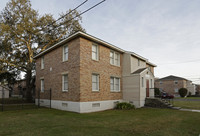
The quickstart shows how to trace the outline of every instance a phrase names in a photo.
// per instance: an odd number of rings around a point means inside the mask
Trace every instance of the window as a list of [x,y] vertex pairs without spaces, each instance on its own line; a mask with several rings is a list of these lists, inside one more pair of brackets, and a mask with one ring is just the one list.
[[68,46],[67,45],[63,47],[63,61],[67,61],[68,59]]
[[41,79],[41,92],[44,92],[44,79]]
[[41,59],[41,69],[44,69],[44,55]]
[[116,52],[112,51],[110,51],[110,64],[118,66],[120,66],[120,54]]
[[92,59],[94,60],[98,60],[99,57],[98,52],[98,45],[92,45]]
[[99,75],[97,74],[92,74],[92,91],[99,91]]
[[119,92],[120,90],[120,78],[114,77],[110,77],[110,90],[113,92]]
[[113,64],[114,66],[114,52],[112,51],[110,51],[110,64]]
[[144,77],[142,77],[141,81],[142,79],[142,87],[144,87]]
[[62,88],[63,92],[69,91],[68,90],[68,75],[66,74],[62,76],[62,82],[63,90]]
[[120,64],[120,57],[119,53],[115,53],[115,65],[119,66]]
[[162,84],[163,84],[161,80],[159,83]]
[[174,91],[176,93],[178,93],[178,88],[175,88]]
[[140,66],[140,60],[138,58],[138,66]]
[[178,84],[178,81],[174,81],[174,84]]
[[150,82],[151,80],[151,88],[153,88],[153,80],[151,78]]

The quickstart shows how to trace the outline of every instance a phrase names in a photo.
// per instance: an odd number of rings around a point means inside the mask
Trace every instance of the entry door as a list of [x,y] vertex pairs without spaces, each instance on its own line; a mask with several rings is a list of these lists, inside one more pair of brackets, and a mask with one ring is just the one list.
[[149,80],[146,80],[146,97],[149,97]]

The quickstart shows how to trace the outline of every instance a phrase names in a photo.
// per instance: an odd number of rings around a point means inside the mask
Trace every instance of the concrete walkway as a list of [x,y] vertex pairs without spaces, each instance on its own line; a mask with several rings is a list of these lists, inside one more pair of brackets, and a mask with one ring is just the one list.
[[200,112],[200,110],[188,109],[178,109],[182,111],[187,111],[196,112]]

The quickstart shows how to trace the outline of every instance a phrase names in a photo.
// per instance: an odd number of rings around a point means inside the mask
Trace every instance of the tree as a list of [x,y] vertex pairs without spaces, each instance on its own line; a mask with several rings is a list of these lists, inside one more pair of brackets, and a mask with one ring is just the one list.
[[179,93],[181,97],[185,97],[187,94],[188,90],[185,88],[180,88],[179,91]]
[[0,68],[0,73],[8,71],[11,69],[16,69],[26,73],[26,85],[27,97],[30,101],[31,97],[31,79],[33,75],[35,68],[35,62],[33,58],[34,55],[44,50],[59,41],[78,31],[86,31],[82,28],[80,23],[82,19],[80,16],[76,17],[79,13],[78,11],[74,10],[69,10],[65,13],[69,13],[65,16],[62,15],[66,15],[63,13],[59,16],[64,17],[59,21],[55,20],[52,15],[48,14],[42,15],[44,16],[39,16],[39,14],[36,10],[32,9],[31,5],[30,0],[10,0],[6,6],[0,14],[0,55],[0,65],[4,68]]
[[160,92],[159,88],[154,88],[154,95],[156,96],[160,96]]
[[17,77],[18,79],[18,74],[20,73],[16,73],[20,71],[14,71],[12,72],[8,72],[0,73],[0,82],[3,83],[6,79],[7,84],[8,82],[7,86],[9,87],[11,93],[12,89],[13,91],[13,86],[16,81]]

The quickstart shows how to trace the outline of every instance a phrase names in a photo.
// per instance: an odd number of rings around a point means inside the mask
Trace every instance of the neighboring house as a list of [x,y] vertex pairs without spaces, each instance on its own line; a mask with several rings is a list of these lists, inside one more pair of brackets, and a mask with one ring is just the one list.
[[159,88],[161,92],[162,91],[167,92],[167,93],[172,94],[176,97],[180,96],[179,95],[178,89],[179,90],[181,88],[187,88],[189,94],[190,91],[192,95],[195,95],[196,90],[195,87],[194,83],[193,85],[191,81],[184,78],[171,75],[163,78],[161,78],[156,80],[155,83],[155,88]]
[[[22,80],[17,80],[13,86],[13,91],[12,89],[11,97],[26,97],[26,79],[20,79]],[[33,86],[31,91],[32,97],[35,97],[35,76],[34,76],[31,81],[32,83],[33,81]]]
[[4,85],[0,85],[0,99],[5,98],[9,98],[9,91],[8,87]]
[[[81,113],[99,111],[114,108],[117,102],[126,101],[131,103],[138,107],[144,106],[144,101],[146,97],[154,97],[154,91],[150,91],[154,86],[154,69],[155,65],[151,63],[146,59],[132,52],[128,52],[88,34],[81,32],[77,32],[66,39],[56,44],[35,56],[36,62],[36,89],[40,89],[40,98],[44,103],[48,103],[48,99],[44,99],[45,90],[52,89],[52,93],[51,98],[52,98],[51,105],[53,108]],[[36,98],[36,104],[38,102]]]
[[200,95],[200,84],[196,84],[196,94]]
[[15,84],[13,86],[13,90],[11,96],[14,97],[23,97],[24,93],[25,95],[26,87],[26,83],[25,79],[21,80],[17,80]]

